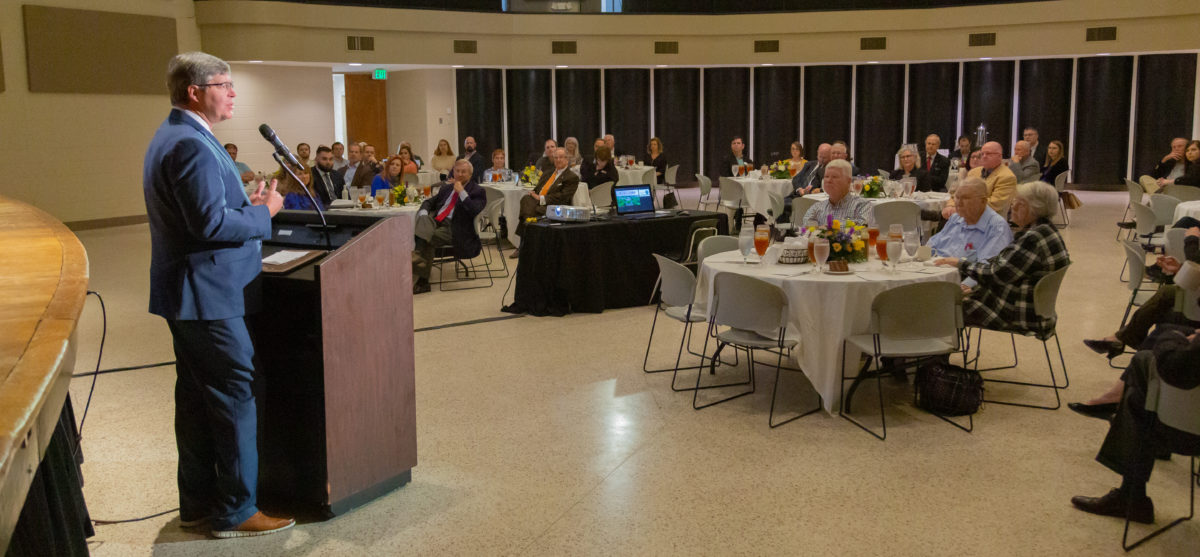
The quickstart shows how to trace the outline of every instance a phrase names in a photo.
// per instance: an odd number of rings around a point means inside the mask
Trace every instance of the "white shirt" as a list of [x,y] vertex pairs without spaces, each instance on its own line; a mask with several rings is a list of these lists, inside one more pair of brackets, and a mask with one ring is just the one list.
[[183,113],[196,121],[201,124],[204,129],[212,133],[212,129],[208,122],[205,119],[195,112],[189,109],[183,108],[179,108]]

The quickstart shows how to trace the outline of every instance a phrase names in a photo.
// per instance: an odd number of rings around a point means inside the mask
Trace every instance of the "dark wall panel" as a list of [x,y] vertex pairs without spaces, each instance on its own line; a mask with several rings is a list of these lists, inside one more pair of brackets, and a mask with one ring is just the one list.
[[1133,58],[1128,56],[1079,58],[1077,83],[1075,148],[1073,182],[1092,185],[1118,185],[1122,183],[1127,171],[1128,139]]
[[804,68],[804,138],[802,142],[812,153],[814,159],[818,144],[842,140],[850,142],[850,126],[852,71],[852,66],[810,66]]
[[673,68],[671,69],[659,69],[654,72],[654,103],[655,133],[664,142],[668,165],[679,164],[678,181],[686,181],[697,172],[699,95],[699,84],[700,70],[695,68]]
[[[462,148],[462,140],[471,135],[476,139],[478,151],[485,156],[485,160],[490,160],[490,154],[492,150],[503,147],[502,132],[503,103],[502,96],[502,75],[500,69],[457,69],[456,74],[456,85],[459,145],[455,146],[454,150],[457,154]],[[513,159],[510,153],[507,161],[513,166]]]
[[1036,59],[1019,61],[1020,73],[1017,121],[1020,130],[1032,126],[1039,131],[1039,144],[1048,145],[1051,140],[1059,140],[1066,146],[1068,155],[1071,147],[1069,143],[1071,80],[1072,78],[1072,59]]
[[900,64],[857,65],[856,90],[856,115],[853,159],[861,172],[869,173],[877,169],[892,170],[896,152],[900,146],[903,134],[904,65]]
[[704,70],[704,174],[708,176],[716,183],[721,170],[723,159],[730,153],[729,146],[734,136],[741,136],[748,145],[743,155],[750,156],[749,135],[749,78],[750,70],[746,68],[710,68]]
[[[650,69],[605,69],[604,74],[604,85],[606,133],[614,135],[618,152],[636,155],[642,153],[650,137]],[[667,144],[668,160],[674,160],[672,151],[677,147]],[[582,145],[584,152],[590,152],[591,145]]]
[[957,127],[957,107],[959,62],[912,64],[909,68],[909,97],[908,128],[905,143],[915,143],[923,147],[925,138],[930,134],[939,134],[943,148],[952,149],[958,135]]
[[508,141],[510,152],[510,164],[516,167],[535,162],[542,153],[545,141],[551,138],[550,106],[551,98],[550,87],[551,83],[550,70],[544,69],[506,69],[507,91]]
[[1144,55],[1139,58],[1138,81],[1138,101],[1136,119],[1133,174],[1136,176],[1149,173],[1168,151],[1171,139],[1178,137],[1190,138],[1194,113],[1196,66],[1196,53],[1182,54]]
[[[758,162],[767,164],[790,156],[789,150],[791,142],[799,140],[798,127],[799,123],[800,67],[760,67],[754,69],[754,135],[752,142],[755,148],[754,153]],[[805,144],[807,158],[815,158],[815,145],[811,147]]]
[[963,98],[963,128],[960,132],[974,138],[976,129],[981,123],[987,127],[989,141],[997,141],[1002,145],[1005,156],[1011,152],[1012,116],[1012,98],[1015,75],[1014,61],[983,61],[964,63]]
[[560,144],[568,137],[574,137],[579,141],[581,152],[590,154],[592,142],[600,135],[600,69],[560,69],[555,74],[557,133]]

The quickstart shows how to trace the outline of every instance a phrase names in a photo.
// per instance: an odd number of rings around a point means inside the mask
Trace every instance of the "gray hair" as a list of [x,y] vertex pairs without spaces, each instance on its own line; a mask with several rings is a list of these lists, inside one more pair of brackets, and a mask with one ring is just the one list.
[[917,152],[916,149],[909,145],[904,145],[897,151],[896,156],[898,158],[906,151],[911,153],[915,156],[917,156]]
[[168,65],[168,71],[167,82],[171,103],[178,106],[186,105],[188,101],[188,87],[192,85],[201,85],[207,83],[213,76],[231,73],[229,64],[218,58],[203,52],[196,51],[178,54],[171,59]]
[[826,173],[831,168],[838,168],[842,170],[845,175],[849,177],[853,174],[853,168],[851,164],[844,159],[834,159],[829,162],[826,167]]
[[959,183],[956,190],[956,194],[970,190],[976,190],[980,197],[986,200],[988,196],[986,183],[982,178],[973,176],[965,179]]
[[1055,187],[1045,182],[1036,181],[1021,184],[1017,186],[1016,195],[1025,201],[1029,206],[1035,217],[1039,219],[1050,219],[1056,215],[1058,207],[1058,193]]

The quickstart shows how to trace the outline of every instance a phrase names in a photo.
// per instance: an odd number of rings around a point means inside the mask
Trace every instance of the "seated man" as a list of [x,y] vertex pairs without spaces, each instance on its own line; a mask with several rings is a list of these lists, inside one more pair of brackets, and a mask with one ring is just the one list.
[[[564,148],[556,148],[552,152],[554,168],[551,172],[545,172],[537,185],[527,196],[522,197],[520,203],[519,222],[515,231],[517,235],[521,235],[525,227],[525,220],[545,215],[547,205],[570,205],[577,189],[579,184],[579,178],[575,173],[568,169],[568,158]],[[519,249],[514,251],[510,257],[515,258],[519,257]]]
[[1177,137],[1172,140],[1171,145],[1171,151],[1160,160],[1156,165],[1150,174],[1154,179],[1172,180],[1183,175],[1186,165],[1184,155],[1185,149],[1188,143],[1187,138]]
[[1018,184],[1024,183],[1032,181],[1037,181],[1041,175],[1040,163],[1033,157],[1028,143],[1023,140],[1015,142],[1013,153],[1008,166],[1015,176]]
[[[593,148],[593,157],[585,158],[581,165],[580,172],[580,179],[585,182],[591,184],[593,178],[596,171],[596,168],[599,162],[598,157],[599,149],[606,146],[604,138],[598,138],[594,141]],[[613,154],[609,150],[609,157],[612,158]]]
[[[987,142],[980,149],[980,163],[978,167],[972,166],[966,177],[979,177],[985,180],[988,192],[988,205],[997,213],[1007,218],[1008,209],[1016,190],[1017,182],[1016,177],[1008,167],[1002,164],[1002,148],[998,142]],[[956,209],[952,200],[942,212],[943,218],[949,219]]]
[[486,193],[472,178],[473,168],[469,161],[460,158],[454,165],[451,179],[442,185],[437,194],[423,202],[417,214],[414,226],[415,241],[412,264],[413,284],[413,294],[430,292],[429,276],[435,248],[452,244],[455,257],[465,259],[476,256],[482,247],[474,225],[474,219],[486,206]]
[[730,177],[734,176],[733,170],[735,166],[754,168],[755,164],[749,157],[744,154],[745,145],[743,139],[739,136],[735,136],[731,141],[730,152],[722,160],[719,168],[721,176]]
[[344,177],[334,169],[333,154],[331,148],[321,145],[316,152],[315,167],[313,171],[313,192],[321,201],[324,207],[329,207],[333,200],[342,198],[345,186]]
[[553,139],[547,139],[544,144],[544,154],[538,158],[534,165],[540,171],[544,174],[553,172],[555,167],[553,156],[554,152],[557,148],[557,142]]
[[852,167],[845,159],[835,159],[828,164],[824,174],[823,189],[828,195],[828,199],[819,201],[809,208],[801,222],[815,221],[823,227],[830,217],[842,221],[849,220],[870,225],[874,222],[871,202],[867,199],[857,196],[849,196]]
[[[927,242],[936,257],[970,258],[972,253],[975,258],[983,260],[990,259],[1011,243],[1013,239],[1012,230],[1006,219],[998,214],[987,205],[986,195],[987,189],[986,183],[980,178],[967,178],[957,189],[954,195],[957,212],[949,218],[945,226]],[[963,283],[974,287],[974,279],[966,278]]]
[[233,161],[242,181],[244,185],[249,183],[254,178],[254,174],[250,167],[243,162],[237,161],[238,147],[234,144],[228,143],[223,146]]
[[1168,325],[1155,330],[1153,349],[1137,352],[1122,376],[1124,387],[1120,405],[1098,454],[1095,460],[1124,477],[1120,487],[1101,497],[1076,496],[1070,500],[1074,506],[1088,513],[1125,518],[1140,523],[1154,523],[1153,501],[1146,495],[1146,484],[1152,471],[1156,454],[1165,450],[1195,454],[1200,448],[1200,438],[1157,423],[1156,415],[1145,408],[1150,373],[1152,368],[1166,384],[1183,389],[1192,389],[1200,385],[1200,330]]

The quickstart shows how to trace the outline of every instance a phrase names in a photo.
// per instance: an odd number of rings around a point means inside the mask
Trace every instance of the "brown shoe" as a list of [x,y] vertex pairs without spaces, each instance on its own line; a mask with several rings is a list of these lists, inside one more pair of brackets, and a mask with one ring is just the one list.
[[512,252],[508,257],[511,259],[518,259],[519,257],[519,249],[517,249],[512,251]]
[[249,537],[267,535],[288,529],[295,525],[295,519],[288,517],[272,517],[259,511],[235,527],[225,530],[212,530],[211,534],[217,538],[226,538]]

